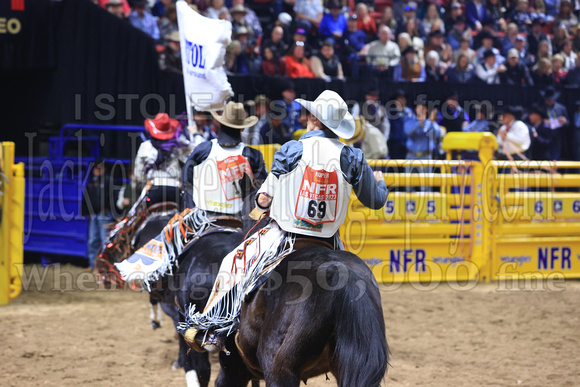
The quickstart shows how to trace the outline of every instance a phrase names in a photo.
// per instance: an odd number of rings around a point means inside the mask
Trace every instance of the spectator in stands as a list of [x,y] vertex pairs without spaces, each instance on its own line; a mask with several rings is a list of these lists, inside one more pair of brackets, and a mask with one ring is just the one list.
[[555,85],[561,85],[565,83],[567,72],[563,70],[564,58],[559,54],[557,54],[552,57],[552,76],[554,79]]
[[219,12],[218,17],[219,20],[231,21],[231,14],[230,16],[229,11],[226,7]]
[[295,101],[296,95],[293,81],[288,81],[283,84],[282,89],[282,96],[286,111],[286,114],[283,119],[288,125],[292,132],[302,128],[299,118],[300,113],[301,109],[301,105]]
[[221,15],[224,11],[228,11],[224,4],[224,0],[210,0],[211,7],[207,8],[206,11],[205,16],[211,19],[220,19],[220,13]]
[[578,25],[578,20],[577,16],[573,13],[573,9],[572,4],[569,0],[562,0],[560,4],[560,11],[557,17],[554,22],[557,25],[564,25],[569,32],[575,30]]
[[266,46],[262,51],[262,73],[268,75],[285,75],[286,71],[285,62],[281,61],[279,57],[274,52],[270,46]]
[[445,34],[445,27],[440,17],[438,9],[436,4],[432,3],[427,6],[427,8],[425,16],[422,21],[422,26],[425,33],[433,32],[434,30],[432,27],[435,25],[440,27],[436,29],[438,29]]
[[243,48],[238,58],[238,73],[247,75],[254,74],[259,74],[262,69],[262,58],[259,52],[259,48],[257,47],[257,43],[255,38],[247,39],[247,43],[241,48]]
[[423,40],[423,36],[420,34],[418,26],[420,26],[419,25],[415,19],[410,19],[403,25],[404,27],[404,32],[399,33],[399,35],[402,33],[407,33],[413,40],[418,39],[419,39]]
[[535,103],[529,110],[528,121],[528,126],[531,133],[531,159],[536,160],[555,160],[552,156],[552,150],[553,132],[549,127],[545,125],[544,121],[546,118],[544,109]]
[[125,16],[123,8],[125,5],[125,1],[123,0],[109,0],[106,5],[107,10],[114,15],[122,19],[125,19]]
[[544,0],[545,8],[546,21],[551,22],[552,22],[557,15],[559,11],[560,0]]
[[178,31],[177,16],[176,7],[174,4],[170,4],[165,7],[165,12],[159,21],[159,25],[160,35],[164,37],[169,36],[173,31]]
[[309,44],[307,40],[307,33],[304,29],[300,28],[297,28],[292,38],[291,46],[299,42],[303,44],[304,48],[304,52],[306,57],[310,57],[312,53],[312,51]]
[[453,54],[454,58],[454,62],[457,62],[458,57],[462,54],[466,56],[468,60],[468,63],[472,64],[475,62],[476,52],[472,49],[470,47],[471,40],[470,36],[464,36],[461,40],[459,49],[454,51]]
[[457,19],[461,14],[462,16],[462,11],[461,4],[458,2],[452,2],[450,9],[449,15],[446,17],[444,22],[446,31],[451,31]]
[[118,211],[115,215],[116,219],[122,219],[126,215],[141,193],[142,187],[138,185],[134,178],[133,171],[133,167],[131,164],[128,168],[127,173],[129,180],[128,184],[126,183],[122,186],[117,195],[116,208]]
[[437,121],[441,127],[445,128],[447,133],[452,132],[460,132],[465,126],[469,124],[469,117],[467,112],[459,105],[457,92],[452,91],[447,97],[437,116]]
[[489,110],[490,104],[481,103],[475,106],[475,119],[461,129],[465,132],[495,132],[498,128],[497,124],[491,121],[491,114],[489,114]]
[[390,126],[389,135],[387,141],[387,147],[389,151],[389,155],[391,159],[404,159],[407,154],[406,142],[407,138],[405,131],[405,120],[413,116],[414,114],[410,108],[406,106],[407,100],[406,96],[403,90],[396,90],[390,98],[387,106],[387,110]]
[[399,34],[398,39],[397,39],[400,51],[403,52],[406,48],[410,46],[414,47],[417,52],[418,57],[422,64],[424,61],[424,43],[422,39],[418,37],[411,38],[408,33],[404,32],[404,33]]
[[532,20],[532,16],[528,8],[529,5],[528,0],[518,0],[517,5],[509,14],[508,18],[511,22],[516,24],[520,32],[527,32],[529,26],[531,26]]
[[439,82],[444,80],[444,75],[447,69],[440,65],[439,56],[435,51],[430,51],[426,58],[425,62],[426,82]]
[[474,81],[476,76],[474,67],[469,61],[468,56],[462,53],[458,56],[456,61],[447,71],[444,78],[447,82],[460,83],[470,83]]
[[465,9],[465,16],[469,24],[470,28],[476,31],[481,31],[483,21],[489,19],[486,7],[482,0],[474,0],[467,3]]
[[291,41],[292,35],[290,31],[290,27],[292,23],[292,16],[285,12],[281,12],[275,22],[267,31],[264,35],[264,39],[262,41],[262,48],[265,41],[271,39],[272,32],[276,27],[280,27],[283,32],[281,39],[287,47]]
[[571,71],[574,68],[578,66],[578,57],[576,53],[572,51],[572,42],[569,40],[565,40],[562,51],[560,53],[564,61],[563,66],[563,70],[567,72]]
[[515,47],[516,38],[518,37],[518,26],[514,23],[510,23],[509,22],[508,27],[506,34],[502,40],[502,55],[504,56],[507,54],[508,50]]
[[384,25],[388,27],[393,31],[397,31],[397,21],[393,14],[393,9],[388,6],[383,9],[382,15],[381,13],[381,18],[377,23],[377,31],[379,30],[382,25]]
[[273,103],[272,109],[267,116],[267,120],[261,128],[259,133],[264,144],[278,144],[282,145],[292,139],[292,132],[287,122],[283,122],[283,118],[285,113],[285,106],[283,101],[277,101]]
[[[574,139],[572,145],[572,160],[576,161],[580,161],[580,99],[577,99],[575,105],[576,110],[574,114]],[[578,71],[578,68],[574,69]]]
[[552,53],[557,53],[561,52],[566,41],[570,39],[570,37],[567,28],[562,24],[555,26],[552,41]]
[[311,57],[311,67],[314,77],[323,79],[327,82],[331,82],[332,78],[345,79],[340,61],[334,52],[334,42],[329,39],[324,41],[319,53]]
[[226,48],[225,62],[226,72],[230,74],[237,74],[237,67],[238,63],[237,58],[241,54],[242,48],[241,43],[237,40],[233,40]]
[[440,135],[440,130],[439,125],[435,122],[436,110],[429,111],[426,99],[417,99],[416,104],[415,116],[405,118],[404,130],[407,137],[406,144],[407,151],[406,160],[428,160],[433,159],[436,154],[437,142]]
[[535,57],[534,64],[536,64],[542,59],[547,59],[549,62],[551,59],[550,46],[548,41],[540,41],[537,53],[535,53]]
[[527,36],[527,41],[528,45],[527,50],[534,56],[537,54],[539,46],[540,41],[544,40],[550,42],[550,37],[542,32],[542,28],[545,24],[543,19],[540,17],[536,17],[532,22],[532,27],[531,31]]
[[380,72],[385,71],[392,67],[396,66],[400,62],[401,54],[398,45],[391,40],[391,33],[390,28],[386,26],[382,26],[379,30],[379,40],[371,42],[368,46],[367,59],[367,63],[371,65]]
[[[385,137],[385,142],[390,130],[390,124],[387,112],[386,107],[382,105],[379,96],[379,92],[376,86],[370,85],[365,93],[365,99],[364,101],[353,106],[352,113],[354,117],[361,116],[366,120],[366,124],[370,125],[378,129]],[[386,141],[385,146],[386,148]]]
[[357,24],[357,28],[366,34],[368,39],[372,39],[376,36],[377,32],[377,27],[374,20],[370,17],[369,12],[367,5],[361,2],[357,4],[356,8]]
[[520,62],[529,67],[533,64],[534,58],[533,58],[525,47],[526,42],[526,38],[520,35],[517,36],[515,43],[515,48],[518,52],[520,60]]
[[388,154],[385,135],[378,129],[369,123],[364,117],[359,115],[360,116],[353,116],[355,121],[355,133],[351,139],[347,140],[347,144],[361,149],[366,159],[385,159]]
[[314,75],[311,70],[311,64],[309,59],[305,58],[304,53],[304,42],[296,42],[290,49],[289,54],[285,56],[285,60],[287,75],[292,78],[314,78]]
[[109,231],[109,226],[114,220],[111,210],[114,199],[112,197],[112,190],[110,177],[106,173],[106,169],[104,160],[100,158],[94,162],[88,184],[85,188],[82,215],[90,217],[89,224],[88,249],[89,267],[93,269],[95,258],[100,248],[107,238]]
[[550,86],[545,89],[541,92],[544,100],[545,117],[544,124],[553,131],[551,151],[551,160],[561,160],[561,152],[564,134],[569,123],[567,111],[563,105],[557,102],[560,93]]
[[532,77],[535,86],[542,87],[553,86],[555,82],[552,76],[552,70],[551,63],[550,59],[542,58],[536,64],[532,69]]
[[245,18],[246,25],[250,26],[254,34],[255,38],[262,36],[263,32],[262,27],[258,18],[255,12],[250,8],[245,7],[244,0],[233,0],[232,3],[233,8],[240,6],[244,7],[245,13],[244,20]]
[[322,4],[322,0],[296,0],[294,7],[294,11],[296,15],[296,27],[304,29],[307,33],[314,29],[318,30],[320,24],[323,17],[323,13],[324,9]]
[[178,31],[173,31],[171,34],[165,37],[165,41],[167,42],[167,46],[165,48],[160,54],[160,67],[162,70],[177,74],[182,74],[182,64],[180,44],[180,37]]
[[253,126],[246,129],[241,133],[241,137],[243,142],[249,145],[257,145],[262,143],[262,140],[260,136],[260,131],[261,129],[267,121],[269,112],[270,100],[264,95],[257,95],[253,101],[254,107],[254,114],[249,115],[254,115],[259,118],[258,122]]
[[424,65],[418,60],[417,52],[414,47],[409,46],[403,51],[401,61],[394,67],[394,82],[424,82],[426,78],[425,69]]
[[367,37],[365,33],[358,28],[358,18],[356,14],[354,14],[349,17],[347,24],[347,29],[343,36],[343,46],[345,51],[344,56],[345,58],[352,54],[356,54],[360,53],[360,52],[367,42]]
[[217,138],[217,135],[219,131],[219,126],[215,126],[211,124],[212,118],[211,114],[207,112],[199,111],[195,111],[194,118],[198,133],[207,141]]
[[267,39],[262,42],[262,50],[269,48],[272,52],[275,57],[278,58],[282,57],[285,53],[287,49],[287,45],[285,43],[283,39],[284,35],[284,31],[281,26],[277,26],[272,30],[270,39]]
[[496,58],[496,54],[492,50],[488,50],[484,52],[483,59],[483,63],[477,65],[476,70],[476,74],[478,78],[482,81],[487,84],[500,84],[500,74],[506,71],[506,67],[502,64],[498,64]]
[[529,148],[531,143],[530,133],[528,127],[520,120],[522,108],[515,106],[517,107],[508,106],[505,109],[500,119],[502,125],[498,131],[497,135],[498,149],[498,158],[505,160],[525,160],[526,158],[524,154]]
[[505,24],[504,16],[503,11],[503,6],[500,0],[487,0],[485,3],[486,11],[489,17],[483,21],[491,21],[494,27],[496,23],[500,25]]
[[507,59],[504,65],[506,70],[500,73],[500,83],[504,85],[525,86],[533,86],[534,84],[531,78],[528,67],[524,64],[519,62],[519,54],[517,49],[513,48],[508,51]]
[[232,20],[232,34],[235,36],[239,29],[243,27],[248,31],[248,38],[252,38],[257,37],[251,25],[246,21],[245,17],[247,13],[246,9],[243,5],[239,4],[230,9],[230,13]]
[[147,0],[134,0],[133,2],[134,6],[134,10],[129,17],[129,21],[133,26],[151,36],[155,40],[159,40],[160,34],[156,19],[151,14],[146,11]]
[[429,34],[429,44],[425,48],[425,56],[427,56],[430,51],[434,51],[438,53],[440,58],[440,64],[444,71],[453,63],[453,51],[450,45],[446,44],[444,41],[444,34],[440,31],[436,30]]
[[160,18],[164,15],[166,11],[166,7],[173,4],[172,0],[157,0],[151,9],[151,14],[155,17]]
[[[402,32],[406,32],[413,36],[417,35],[420,37],[424,37],[425,33],[422,25],[420,20],[416,18],[416,14],[417,4],[411,0],[404,8],[403,18],[398,22],[398,29],[397,34]],[[410,20],[414,21],[413,25],[413,30],[410,32],[407,25]]]
[[454,51],[460,49],[461,41],[466,38],[470,38],[468,40],[469,43],[471,40],[471,30],[466,30],[466,25],[465,20],[463,16],[459,16],[456,20],[455,24],[453,26],[452,30],[448,33],[447,37],[447,41]]
[[484,53],[490,50],[493,52],[496,58],[496,62],[498,66],[502,64],[505,60],[503,56],[501,56],[500,52],[497,48],[493,47],[494,40],[494,36],[488,31],[483,31],[479,34],[481,41],[482,45],[477,51],[476,59],[476,63],[481,64],[484,62]]
[[248,43],[250,39],[250,34],[246,27],[242,26],[235,32],[233,38],[240,42],[241,48],[241,52],[244,52]]
[[344,32],[347,28],[347,22],[345,17],[342,13],[342,7],[340,3],[335,0],[331,0],[328,6],[330,11],[329,13],[324,15],[320,23],[319,29],[319,33],[321,37],[335,41],[339,41],[341,39]]

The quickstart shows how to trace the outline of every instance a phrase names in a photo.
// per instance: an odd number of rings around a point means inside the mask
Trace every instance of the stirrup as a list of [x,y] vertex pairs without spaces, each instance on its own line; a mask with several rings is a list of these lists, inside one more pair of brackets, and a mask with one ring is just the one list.
[[221,336],[213,332],[206,332],[205,335],[203,344],[201,345],[203,349],[207,350],[209,352],[213,353],[217,353],[223,351],[228,355],[230,354],[225,347],[225,343]]

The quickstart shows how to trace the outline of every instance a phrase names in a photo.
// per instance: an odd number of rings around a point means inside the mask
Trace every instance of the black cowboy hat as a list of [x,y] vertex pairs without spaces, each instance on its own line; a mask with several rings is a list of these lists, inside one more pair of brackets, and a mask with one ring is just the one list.
[[416,49],[412,46],[409,46],[405,48],[401,54],[404,56],[409,53],[411,52],[415,54],[417,53]]
[[557,100],[560,95],[560,94],[553,86],[549,86],[545,89],[540,91],[541,95],[543,96],[545,100]]
[[521,118],[523,111],[521,107],[520,106],[516,106],[508,105],[499,113],[504,114],[509,114],[513,116],[517,121]]
[[528,114],[528,116],[535,113],[536,114],[537,114],[543,119],[547,118],[546,117],[546,110],[543,108],[538,104],[533,104],[530,108]]
[[397,89],[393,91],[389,98],[389,100],[394,100],[400,97],[404,97],[407,98],[407,95],[404,90],[400,89]]
[[488,39],[492,39],[493,41],[494,37],[493,34],[491,32],[487,31],[483,30],[485,31],[480,32],[478,36],[480,39],[481,40]]
[[495,57],[495,52],[494,54],[493,50],[489,49],[485,51],[483,55],[483,58],[486,59],[490,57]]

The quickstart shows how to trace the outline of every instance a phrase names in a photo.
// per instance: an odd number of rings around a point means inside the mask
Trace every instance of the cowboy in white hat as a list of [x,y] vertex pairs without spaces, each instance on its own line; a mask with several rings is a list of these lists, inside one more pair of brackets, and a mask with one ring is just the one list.
[[379,209],[385,204],[388,192],[382,173],[372,171],[360,149],[353,148],[339,141],[339,137],[349,139],[355,134],[355,123],[342,98],[334,91],[324,91],[315,101],[295,100],[309,112],[307,131],[298,141],[289,141],[275,154],[272,169],[257,195],[257,208],[264,212],[269,210],[272,222],[251,236],[223,259],[218,278],[229,275],[229,281],[216,281],[214,291],[202,313],[190,309],[187,326],[179,327],[186,341],[194,348],[212,350],[223,348],[222,334],[230,334],[238,316],[245,294],[249,294],[262,273],[269,273],[294,247],[294,242],[297,235],[322,239],[335,248],[343,248],[337,231],[345,219],[351,188],[363,204],[373,209]]

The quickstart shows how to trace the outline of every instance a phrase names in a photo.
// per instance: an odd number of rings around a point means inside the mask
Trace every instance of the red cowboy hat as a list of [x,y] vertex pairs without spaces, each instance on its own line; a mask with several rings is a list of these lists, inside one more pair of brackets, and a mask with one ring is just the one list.
[[146,119],[144,125],[148,133],[154,138],[160,140],[166,140],[171,139],[174,135],[176,131],[179,126],[179,122],[174,119],[170,119],[167,113],[160,113],[153,119]]

